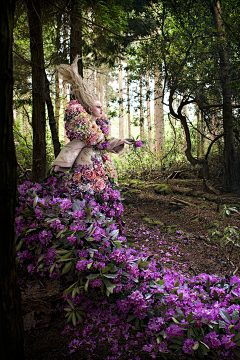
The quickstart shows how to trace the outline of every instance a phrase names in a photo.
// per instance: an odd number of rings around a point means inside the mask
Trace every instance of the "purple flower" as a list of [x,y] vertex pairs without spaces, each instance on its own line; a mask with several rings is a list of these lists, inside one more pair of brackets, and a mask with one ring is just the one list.
[[194,346],[198,343],[193,341],[195,340],[191,339],[188,339],[184,342],[183,347],[183,352],[190,355],[193,351],[193,346]]
[[135,147],[141,147],[142,145],[142,141],[141,140],[137,140],[139,141],[135,142]]
[[203,342],[211,348],[218,348],[221,344],[220,340],[218,339],[219,335],[217,335],[215,331],[209,333],[204,337]]

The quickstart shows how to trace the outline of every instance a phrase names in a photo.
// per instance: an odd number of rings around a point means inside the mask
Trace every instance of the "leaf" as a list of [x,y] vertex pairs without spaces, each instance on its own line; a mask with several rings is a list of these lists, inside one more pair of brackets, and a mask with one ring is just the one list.
[[99,278],[100,274],[91,274],[87,276],[87,279],[92,280],[98,278]]
[[68,262],[70,263],[65,264],[64,268],[62,270],[62,274],[66,274],[69,270],[70,272],[70,270],[72,266],[72,262]]
[[232,314],[232,318],[236,323],[238,321],[239,317],[239,311],[236,309],[235,309]]
[[155,317],[159,317],[160,310],[158,306],[156,304],[154,308],[154,313]]
[[115,278],[119,275],[116,274],[104,274],[103,277],[110,278],[114,279]]
[[87,264],[87,268],[90,269],[92,267],[93,263],[92,262]]
[[72,309],[74,309],[74,305],[70,299],[67,299],[68,304],[70,305]]
[[214,298],[218,301],[220,301],[219,296],[216,290],[213,291]]
[[85,282],[84,290],[87,291],[89,283],[89,280],[87,280],[86,284]]
[[192,350],[197,350],[199,347],[199,343],[197,342],[192,348]]
[[173,319],[174,323],[179,324],[181,323],[176,319],[173,317],[172,316],[172,321]]
[[23,243],[23,239],[21,239],[16,247],[16,251],[19,251]]
[[49,270],[49,271],[51,275],[54,269],[56,264],[54,262],[53,266],[52,264]]
[[76,281],[74,284],[73,284],[68,288],[63,291],[63,293],[64,295],[69,294],[77,283]]
[[187,317],[187,321],[190,323],[192,319],[193,315],[193,314],[194,313],[190,312]]
[[72,322],[75,327],[76,325],[76,314],[77,313],[73,312],[72,317]]
[[81,324],[83,321],[83,319],[81,315],[77,312],[76,311],[76,315],[77,317]]
[[229,315],[226,311],[227,310],[221,309],[220,308],[219,313],[220,315],[225,322],[231,322],[231,319]]
[[206,290],[209,294],[210,292],[210,281],[208,276],[206,283]]
[[224,321],[220,320],[218,320],[219,325],[219,329],[224,328],[225,328],[226,324]]
[[135,322],[135,329],[137,330],[139,327],[140,322],[138,318],[137,318]]
[[172,341],[177,344],[182,345],[184,341],[184,339],[180,337],[171,337],[171,341]]
[[176,310],[179,315],[183,317],[184,317],[184,314],[180,308],[176,307]]
[[240,341],[240,330],[235,336],[233,339],[234,342],[238,341],[239,339]]

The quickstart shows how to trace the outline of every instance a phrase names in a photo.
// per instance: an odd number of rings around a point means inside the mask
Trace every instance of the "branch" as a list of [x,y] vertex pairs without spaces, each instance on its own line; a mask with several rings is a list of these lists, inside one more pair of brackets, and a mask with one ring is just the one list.
[[216,137],[214,140],[211,140],[213,141],[209,144],[207,152],[205,155],[205,160],[207,160],[209,154],[214,143],[219,139],[224,136],[224,133],[223,133],[221,134],[220,134],[217,136]]

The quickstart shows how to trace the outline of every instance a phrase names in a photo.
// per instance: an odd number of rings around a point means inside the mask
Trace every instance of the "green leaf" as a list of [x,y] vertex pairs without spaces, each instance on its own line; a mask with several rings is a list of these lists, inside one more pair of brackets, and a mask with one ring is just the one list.
[[87,264],[87,268],[90,269],[92,267],[93,263],[92,262]]
[[67,299],[68,304],[70,305],[72,309],[74,309],[74,305],[70,299]]
[[127,322],[129,322],[133,320],[134,318],[135,320],[135,315],[131,315],[127,318]]
[[74,311],[72,317],[72,322],[75,327],[76,325],[76,314]]
[[199,347],[199,343],[197,342],[192,348],[193,350],[197,350]]
[[237,358],[240,358],[240,350],[236,348],[235,350],[234,348],[234,353]]
[[219,313],[220,315],[225,322],[231,322],[231,319],[229,315],[226,311],[227,310],[221,309],[220,308]]
[[208,276],[206,283],[206,290],[209,294],[210,292],[210,281]]
[[174,323],[179,324],[181,323],[176,319],[173,317],[172,316],[172,321],[173,319]]
[[137,330],[139,327],[140,322],[138,318],[135,320],[135,329]]
[[81,324],[83,321],[83,319],[81,315],[77,312],[76,311],[76,315],[77,317]]
[[214,298],[218,301],[220,301],[219,296],[216,290],[213,291]]
[[23,243],[23,239],[21,239],[17,245],[16,247],[16,251],[19,251]]
[[236,323],[238,321],[239,317],[239,311],[236,309],[235,309],[232,314],[232,318]]
[[99,278],[100,274],[91,274],[86,277],[86,278],[90,280],[92,280],[98,278]]
[[39,257],[38,262],[42,261],[45,256],[45,254],[43,254]]
[[84,287],[85,291],[87,291],[89,283],[89,280],[86,281],[88,282],[86,282]]
[[235,336],[233,339],[234,342],[238,341],[239,339],[240,341],[240,330]]
[[104,274],[103,277],[110,278],[114,279],[115,278],[119,275],[116,274]]
[[56,264],[54,262],[53,266],[52,264],[49,270],[49,271],[51,275],[54,269]]
[[179,315],[183,317],[184,317],[184,314],[180,308],[176,307],[176,310]]
[[65,264],[64,268],[62,270],[62,274],[66,274],[69,270],[70,271],[72,264],[72,262],[68,262],[70,263]]
[[68,288],[63,291],[64,296],[65,295],[70,293],[77,283],[76,281],[74,284],[73,284]]

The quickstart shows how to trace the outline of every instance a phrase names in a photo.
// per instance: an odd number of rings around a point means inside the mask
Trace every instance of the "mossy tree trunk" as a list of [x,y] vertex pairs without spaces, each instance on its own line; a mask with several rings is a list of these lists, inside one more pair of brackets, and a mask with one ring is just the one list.
[[13,123],[13,112],[12,108],[13,88],[13,73],[12,50],[14,15],[14,0],[5,0],[1,3],[0,24],[0,45],[2,53],[0,60],[0,111],[1,115],[0,128],[0,165],[1,169],[0,184],[0,197],[1,201],[0,210],[1,243],[0,260],[0,329],[1,346],[0,347],[0,359],[4,359],[13,360],[17,359],[21,360],[24,359],[24,349],[23,328],[21,312],[21,301],[16,270],[14,232],[15,205],[16,191],[16,181],[17,177],[16,162],[12,127]]

